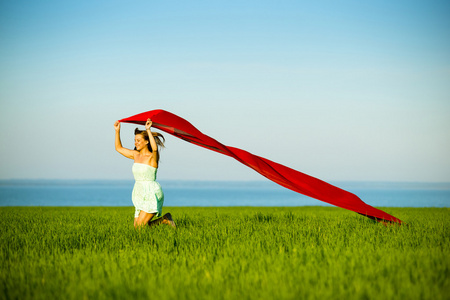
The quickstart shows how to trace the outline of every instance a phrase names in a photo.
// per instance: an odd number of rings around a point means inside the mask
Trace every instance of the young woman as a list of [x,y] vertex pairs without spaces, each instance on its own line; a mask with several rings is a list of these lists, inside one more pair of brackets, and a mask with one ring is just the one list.
[[153,217],[157,217],[161,216],[164,199],[164,195],[159,183],[155,182],[159,159],[159,154],[158,147],[164,147],[164,143],[159,139],[161,138],[165,141],[164,137],[160,134],[151,132],[152,120],[148,119],[145,125],[146,130],[141,131],[136,128],[135,133],[135,149],[133,150],[122,147],[120,136],[120,122],[116,121],[114,125],[116,131],[115,138],[115,149],[121,154],[130,159],[134,160],[132,171],[135,179],[135,183],[132,194],[132,200],[135,207],[135,213],[134,224],[135,228],[142,227],[148,224],[150,226],[161,224],[165,224],[176,227],[170,213],[165,214],[163,217],[152,221]]

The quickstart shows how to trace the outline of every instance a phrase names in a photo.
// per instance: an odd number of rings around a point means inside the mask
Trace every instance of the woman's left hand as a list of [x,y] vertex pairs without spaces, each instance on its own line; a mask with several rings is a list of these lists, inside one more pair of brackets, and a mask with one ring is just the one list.
[[149,130],[151,128],[152,124],[152,122],[150,118],[148,118],[146,123],[145,126],[146,130]]

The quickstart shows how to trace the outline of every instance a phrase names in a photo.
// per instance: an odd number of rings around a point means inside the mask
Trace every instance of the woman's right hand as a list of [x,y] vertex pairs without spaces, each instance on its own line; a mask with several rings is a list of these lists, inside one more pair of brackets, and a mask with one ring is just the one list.
[[121,122],[117,121],[114,123],[114,127],[116,131],[119,131],[120,129],[120,123]]

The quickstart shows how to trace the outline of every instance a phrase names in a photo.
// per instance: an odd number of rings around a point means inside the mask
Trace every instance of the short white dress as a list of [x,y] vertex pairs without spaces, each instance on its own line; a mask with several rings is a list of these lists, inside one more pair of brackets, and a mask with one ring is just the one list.
[[164,199],[164,195],[161,187],[159,183],[155,181],[156,179],[157,170],[158,169],[146,164],[134,163],[132,169],[135,180],[135,184],[132,193],[132,201],[135,207],[135,218],[138,217],[141,210],[148,213],[155,213],[157,217],[161,216]]

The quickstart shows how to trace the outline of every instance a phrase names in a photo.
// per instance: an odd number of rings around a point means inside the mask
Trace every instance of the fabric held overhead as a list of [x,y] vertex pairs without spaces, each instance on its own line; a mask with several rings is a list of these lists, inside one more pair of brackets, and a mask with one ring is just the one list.
[[399,219],[381,210],[375,208],[367,204],[354,194],[339,188],[321,180],[259,156],[250,153],[241,149],[224,145],[212,138],[204,134],[186,120],[172,113],[162,110],[152,110],[119,120],[120,122],[144,125],[149,117],[154,122],[152,126],[160,130],[191,143],[231,157],[254,170],[270,180],[275,182],[284,187],[299,193],[345,209],[353,211],[375,220],[402,223]]

